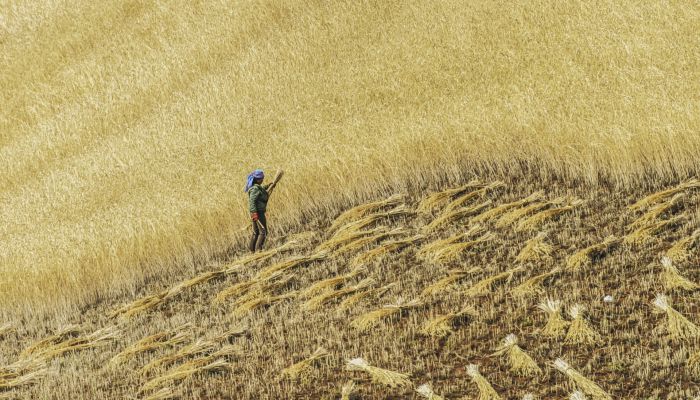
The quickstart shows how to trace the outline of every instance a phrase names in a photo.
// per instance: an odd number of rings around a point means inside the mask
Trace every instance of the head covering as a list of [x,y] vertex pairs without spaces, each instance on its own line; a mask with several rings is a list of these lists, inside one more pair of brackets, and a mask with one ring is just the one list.
[[263,170],[259,169],[256,169],[256,170],[250,173],[247,178],[247,182],[244,191],[248,193],[249,189],[253,186],[253,181],[256,179],[260,179],[264,178],[264,174]]

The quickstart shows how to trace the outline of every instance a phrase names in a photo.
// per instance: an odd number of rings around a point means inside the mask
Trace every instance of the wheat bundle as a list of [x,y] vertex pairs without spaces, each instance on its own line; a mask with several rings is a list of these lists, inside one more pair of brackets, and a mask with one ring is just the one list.
[[350,242],[336,249],[333,254],[336,256],[344,254],[361,248],[366,246],[394,236],[405,234],[408,231],[404,228],[400,227],[387,232],[381,232],[375,235],[369,236],[365,236],[358,239]]
[[474,190],[460,196],[456,199],[452,201],[445,207],[445,211],[449,212],[463,206],[468,202],[474,199],[485,196],[488,192],[501,187],[505,186],[504,182],[496,181],[485,186],[477,190]]
[[608,236],[603,242],[589,246],[575,253],[568,258],[566,264],[566,269],[572,271],[576,271],[580,269],[590,261],[592,257],[601,255],[613,246],[618,244],[623,240],[614,236]]
[[533,376],[541,373],[542,371],[535,361],[518,345],[518,340],[517,336],[513,334],[509,334],[505,338],[501,346],[498,347],[493,355],[496,356],[504,355],[508,358],[508,362],[510,366],[510,370],[515,373],[524,376]]
[[440,216],[436,218],[427,225],[423,227],[423,232],[432,232],[449,223],[460,220],[466,217],[478,214],[491,204],[491,199],[473,206],[444,212]]
[[570,396],[569,395],[569,400],[588,400],[588,399],[583,392],[577,390],[573,392],[572,392]]
[[463,270],[453,270],[448,272],[448,276],[442,278],[430,285],[423,289],[421,293],[422,296],[429,296],[437,294],[442,292],[451,286],[455,283],[473,273],[480,271],[480,268],[474,268],[465,271]]
[[388,226],[380,225],[372,229],[364,230],[351,231],[339,236],[333,236],[323,242],[316,247],[316,251],[331,250],[350,242],[367,236],[373,236],[388,230]]
[[538,308],[546,313],[548,318],[545,327],[540,330],[540,333],[545,336],[555,338],[565,335],[566,328],[568,327],[569,323],[568,321],[564,320],[561,314],[561,302],[557,300],[553,300],[549,298],[537,305]]
[[75,325],[69,325],[58,330],[58,332],[39,341],[23,350],[20,354],[21,359],[31,358],[30,356],[41,352],[45,349],[57,343],[64,341],[68,338],[77,334],[80,332],[80,328]]
[[639,210],[661,202],[678,193],[691,189],[700,188],[700,180],[694,178],[683,182],[675,187],[651,194],[645,197],[628,207],[630,210]]
[[572,320],[569,326],[564,342],[571,344],[594,344],[600,341],[601,339],[600,335],[591,328],[583,317],[583,307],[579,305],[575,305],[569,308],[569,314]]
[[350,371],[361,371],[366,373],[371,377],[372,381],[393,388],[407,386],[412,386],[408,375],[380,368],[369,365],[364,359],[360,358],[350,359],[347,363],[346,369]]
[[354,393],[356,385],[354,381],[351,380],[347,382],[341,387],[341,400],[350,400],[353,393]]
[[237,283],[219,292],[216,296],[213,301],[215,303],[221,303],[231,297],[244,295],[246,293],[260,281],[250,280]]
[[182,392],[178,391],[171,387],[164,387],[159,389],[143,399],[144,400],[164,400],[182,398]]
[[666,296],[658,294],[653,303],[654,306],[666,314],[666,328],[671,339],[686,340],[695,339],[700,337],[700,328],[672,307]]
[[567,376],[576,386],[579,389],[586,394],[591,397],[592,400],[612,400],[612,397],[595,383],[582,375],[570,366],[567,362],[560,358],[555,360],[554,367],[559,371]]
[[141,368],[140,372],[143,374],[147,374],[151,371],[158,367],[164,367],[193,356],[211,351],[215,348],[215,343],[201,339],[199,339],[191,344],[180,349],[172,354],[153,360]]
[[436,394],[433,390],[429,384],[425,384],[421,385],[417,388],[415,390],[419,395],[427,399],[428,400],[444,400],[444,398]]
[[462,318],[467,317],[475,318],[478,314],[477,312],[472,306],[468,306],[457,312],[437,316],[427,321],[423,326],[420,331],[423,335],[440,338],[446,336],[453,332],[453,328],[454,322]]
[[550,206],[550,202],[540,201],[535,201],[521,208],[515,208],[501,215],[500,217],[496,222],[496,226],[501,227],[505,227],[513,224],[517,222],[521,219],[531,214],[538,212],[547,208]]
[[663,256],[661,262],[663,267],[662,278],[662,283],[667,290],[680,289],[690,291],[698,289],[700,285],[693,282],[682,276],[669,257]]
[[0,326],[0,337],[2,337],[2,336],[16,331],[15,327],[12,323],[8,322],[1,325]]
[[364,299],[372,296],[376,297],[380,296],[386,292],[392,287],[396,285],[396,283],[392,283],[382,287],[360,291],[358,291],[347,298],[341,301],[338,306],[338,310],[345,310],[353,306]]
[[571,211],[585,202],[579,199],[569,199],[567,206],[557,207],[540,211],[520,221],[517,226],[517,230],[535,229],[536,228],[547,220],[555,218],[563,214]]
[[420,257],[424,257],[438,249],[443,247],[457,242],[470,237],[476,234],[484,232],[484,228],[479,224],[475,224],[469,228],[466,232],[454,235],[444,239],[439,239],[426,244],[421,246],[421,248],[415,254]]
[[352,264],[355,266],[359,266],[367,264],[378,258],[390,253],[394,252],[421,241],[426,237],[422,234],[418,234],[410,237],[388,241],[374,248],[359,255],[352,260]]
[[524,282],[512,289],[512,294],[519,297],[524,297],[537,294],[544,292],[542,285],[545,280],[558,274],[561,270],[559,268],[555,268],[548,272],[535,276],[524,281]]
[[302,306],[305,310],[313,310],[332,300],[351,294],[355,293],[367,288],[376,282],[371,278],[366,278],[356,285],[336,290],[327,290],[307,300]]
[[112,358],[111,362],[117,364],[121,363],[138,354],[152,351],[181,344],[192,339],[191,332],[185,331],[191,329],[191,324],[185,324],[170,331],[160,332],[146,337],[129,346]]
[[639,228],[628,234],[624,237],[624,241],[626,244],[637,245],[644,244],[654,235],[658,233],[663,229],[668,226],[674,225],[685,218],[683,214],[669,219],[657,221]]
[[504,280],[510,281],[515,273],[521,271],[523,267],[516,267],[516,268],[506,271],[484,279],[473,284],[468,288],[464,292],[464,294],[470,297],[476,297],[485,295],[492,292],[494,284],[499,281]]
[[113,311],[109,314],[109,318],[114,318],[122,315],[128,318],[143,310],[151,308],[160,303],[163,298],[168,294],[168,290],[165,290],[158,293],[143,297],[125,305]]
[[109,326],[95,331],[87,335],[69,339],[48,346],[34,353],[48,360],[61,355],[67,352],[76,351],[106,345],[119,338],[121,334],[120,330],[115,326]]
[[213,338],[213,341],[217,342],[230,341],[235,338],[245,335],[249,332],[249,328],[245,325],[237,325],[229,329],[224,332],[217,335]]
[[486,379],[479,371],[478,366],[473,364],[467,365],[467,374],[471,377],[473,382],[476,384],[479,391],[478,400],[499,400],[502,398],[500,396]]
[[487,233],[482,236],[474,240],[447,245],[433,252],[430,258],[434,263],[447,263],[455,260],[466,251],[480,244],[493,240],[496,236],[491,233]]
[[188,363],[182,365],[168,372],[168,374],[153,379],[148,382],[142,387],[141,392],[143,392],[155,389],[166,383],[178,382],[188,378],[200,372],[211,371],[219,371],[232,369],[230,363],[223,359],[217,359],[205,365],[195,365]]
[[699,242],[700,236],[700,229],[693,232],[690,236],[683,238],[679,240],[670,248],[666,251],[665,255],[673,261],[683,261],[689,258],[691,255],[690,249],[691,249]]
[[354,328],[360,331],[365,331],[378,324],[380,320],[398,314],[402,311],[421,306],[423,303],[416,299],[406,302],[399,300],[396,304],[385,305],[378,309],[361,315],[353,320],[350,325]]
[[335,287],[355,277],[366,270],[362,268],[356,268],[349,273],[318,281],[308,287],[301,292],[301,297],[308,298],[321,291]]
[[37,370],[27,372],[21,375],[8,379],[4,379],[0,378],[0,390],[10,390],[17,389],[22,387],[36,384],[42,378],[47,374],[48,370],[46,368],[42,368]]
[[236,306],[236,307],[232,312],[232,316],[241,317],[258,308],[270,306],[281,301],[293,298],[299,293],[295,291],[290,292],[277,296],[262,293],[243,302]]
[[291,379],[296,379],[302,375],[310,371],[314,362],[323,358],[330,356],[327,350],[321,347],[319,347],[312,355],[307,358],[292,365],[286,368],[282,371],[282,375]]
[[499,217],[515,208],[523,206],[532,202],[542,200],[544,197],[544,193],[541,191],[537,191],[522,199],[512,202],[499,205],[473,218],[473,222],[483,223],[495,218]]
[[335,218],[328,231],[332,232],[339,228],[340,226],[345,225],[351,221],[363,217],[369,213],[378,211],[386,207],[396,206],[403,202],[405,198],[405,194],[394,194],[388,198],[359,205],[345,211]]
[[302,266],[310,264],[314,262],[326,259],[329,255],[329,252],[325,251],[320,251],[308,256],[295,256],[284,261],[272,265],[261,271],[256,275],[256,279],[265,279],[270,277],[277,272],[285,271]]
[[402,204],[390,210],[368,215],[356,221],[351,222],[338,228],[332,237],[342,237],[356,231],[358,231],[377,221],[387,218],[410,215],[416,213],[404,204]]
[[436,207],[449,201],[452,197],[472,188],[480,187],[483,185],[477,180],[473,180],[459,187],[453,188],[438,192],[432,193],[422,200],[420,202],[417,207],[417,211],[422,214],[430,213]]
[[686,195],[683,193],[678,193],[669,200],[661,203],[656,204],[630,224],[630,227],[635,228],[635,229],[641,227],[651,224],[657,221],[661,215],[670,210],[678,204],[681,198],[682,198]]
[[541,261],[550,257],[553,250],[553,246],[546,242],[547,233],[541,232],[536,236],[526,241],[525,245],[521,250],[515,260],[520,263]]

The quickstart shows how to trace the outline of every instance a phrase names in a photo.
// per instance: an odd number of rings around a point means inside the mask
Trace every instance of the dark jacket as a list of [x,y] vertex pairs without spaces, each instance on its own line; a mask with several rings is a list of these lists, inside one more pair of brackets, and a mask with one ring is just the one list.
[[249,190],[248,194],[249,196],[249,210],[251,213],[256,212],[261,213],[265,213],[268,200],[269,196],[267,190],[271,184],[259,185],[261,184],[254,184]]

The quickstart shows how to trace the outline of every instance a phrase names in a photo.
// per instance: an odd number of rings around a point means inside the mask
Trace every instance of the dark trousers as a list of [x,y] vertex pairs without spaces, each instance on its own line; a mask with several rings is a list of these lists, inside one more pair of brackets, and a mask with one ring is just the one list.
[[264,213],[259,213],[259,217],[258,221],[252,221],[253,229],[253,233],[249,243],[249,251],[254,252],[262,250],[267,234],[267,227],[266,218]]

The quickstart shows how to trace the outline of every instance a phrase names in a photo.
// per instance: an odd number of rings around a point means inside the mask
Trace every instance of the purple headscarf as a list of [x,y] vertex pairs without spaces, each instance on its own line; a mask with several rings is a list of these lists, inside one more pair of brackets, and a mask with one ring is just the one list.
[[244,191],[248,193],[249,189],[253,186],[253,181],[256,179],[260,179],[264,178],[264,174],[263,170],[259,169],[256,169],[256,170],[249,174],[247,178],[247,182]]

